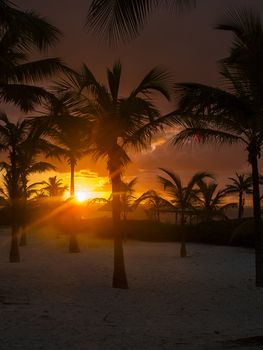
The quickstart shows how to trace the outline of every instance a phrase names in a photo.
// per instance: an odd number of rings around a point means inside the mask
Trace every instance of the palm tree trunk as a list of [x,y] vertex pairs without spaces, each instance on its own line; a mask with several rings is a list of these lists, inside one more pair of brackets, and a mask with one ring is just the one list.
[[112,215],[114,231],[114,266],[112,287],[115,288],[128,289],[128,285],[125,268],[123,248],[123,237],[121,229],[121,204],[120,197],[121,179],[119,174],[111,174],[112,188]]
[[75,161],[71,159],[70,162],[70,174],[71,172],[70,181],[70,196],[73,197],[74,197],[75,193],[74,177],[75,165]]
[[261,225],[261,212],[260,201],[259,180],[258,163],[257,154],[250,154],[250,161],[252,168],[253,193],[253,205],[254,223],[255,245],[255,254],[256,276],[256,286],[263,287],[263,241]]
[[26,229],[28,220],[27,213],[27,199],[26,196],[23,200],[22,207],[21,209],[23,214],[21,226],[21,232],[19,246],[26,246],[27,244],[27,233]]
[[185,240],[185,216],[184,211],[182,208],[181,215],[181,227],[182,231],[181,240],[180,257],[186,257],[187,255]]
[[27,236],[26,232],[25,225],[22,225],[21,229],[21,233],[20,238],[19,246],[26,246],[27,244]]
[[18,185],[19,175],[18,170],[16,166],[16,155],[15,151],[10,152],[11,168],[11,214],[12,221],[11,228],[11,243],[9,257],[9,261],[13,263],[15,263],[20,262],[20,258],[18,242],[19,227],[18,212],[19,211],[18,204],[19,199],[18,190]]
[[238,215],[238,219],[241,219],[243,215],[243,193],[241,190],[239,193],[239,204]]
[[12,215],[11,234],[11,243],[9,257],[9,261],[12,263],[16,263],[20,262],[20,256],[18,242],[19,227],[17,215],[17,205],[13,200],[12,207]]
[[71,233],[69,236],[69,253],[79,253],[80,251],[80,250],[77,238],[75,233]]
[[[79,253],[80,251],[78,240],[76,234],[76,233],[71,232],[69,235],[69,253]],[[75,169],[75,165],[76,163],[74,159],[70,159],[70,195],[72,199],[75,195],[75,186],[74,181]],[[72,218],[74,223],[74,219],[76,218]]]
[[157,222],[160,223],[160,213],[158,207],[156,212],[157,214]]

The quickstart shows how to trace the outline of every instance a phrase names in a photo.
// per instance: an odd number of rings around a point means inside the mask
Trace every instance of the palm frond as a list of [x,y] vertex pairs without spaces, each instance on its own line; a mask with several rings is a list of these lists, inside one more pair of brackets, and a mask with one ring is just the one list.
[[113,70],[107,69],[107,77],[108,83],[113,101],[117,101],[117,100],[119,93],[120,80],[121,76],[121,72],[122,68],[120,62],[116,62],[113,66]]
[[225,132],[218,130],[211,129],[205,128],[186,128],[180,132],[170,140],[171,144],[174,145],[182,146],[188,142],[195,142],[204,144],[211,141],[217,144],[228,144],[232,145],[232,144],[244,140],[239,136],[235,135]]
[[161,93],[159,94],[163,95],[169,102],[171,98],[171,76],[168,72],[157,67],[155,67],[144,77],[137,87],[133,90],[131,96],[135,96],[139,94],[147,94],[155,91]]
[[66,72],[69,70],[59,58],[48,58],[40,60],[36,61],[30,62],[18,65],[10,72],[9,79],[14,83],[32,83],[37,81],[41,81],[52,76],[57,73]]
[[169,180],[160,176],[158,176],[159,180],[162,184],[164,187],[164,189],[168,188],[172,188],[176,187],[180,192],[182,189],[182,183],[180,177],[175,173],[169,170],[162,168],[158,168],[161,170],[173,180],[171,181]]
[[31,46],[33,45],[40,50],[44,50],[53,45],[57,43],[61,34],[57,28],[50,24],[43,18],[37,14],[32,11],[22,11],[10,1],[5,0],[0,2],[0,20],[2,25],[6,28],[10,28],[14,31],[15,29],[17,35],[22,38],[24,42],[30,42]]
[[9,103],[13,103],[19,107],[24,111],[27,112],[34,109],[35,106],[41,103],[43,99],[50,100],[54,96],[43,88],[31,85],[17,84],[0,84],[0,96],[5,102]]
[[90,6],[86,22],[101,38],[111,44],[115,44],[121,41],[126,42],[138,35],[144,26],[152,12],[162,5],[166,5],[169,9],[170,5],[175,5],[176,9],[181,9],[187,6],[196,4],[194,0],[165,0],[161,1],[151,0],[128,0],[124,1],[120,0],[93,0]]
[[47,171],[51,171],[51,170],[55,171],[56,169],[56,167],[50,163],[42,161],[40,161],[33,164],[28,168],[27,173],[31,174],[36,173],[41,173]]

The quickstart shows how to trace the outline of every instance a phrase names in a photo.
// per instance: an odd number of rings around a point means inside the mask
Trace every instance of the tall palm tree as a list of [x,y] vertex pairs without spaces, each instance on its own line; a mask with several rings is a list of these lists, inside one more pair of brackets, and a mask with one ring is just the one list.
[[53,76],[55,73],[67,70],[67,69],[59,58],[52,58],[42,59],[35,61],[30,61],[30,57],[36,50],[41,53],[49,47],[57,43],[60,35],[59,31],[45,20],[31,11],[22,11],[17,8],[9,1],[3,0],[0,4],[0,54],[1,58],[0,71],[0,98],[1,102],[10,102],[15,104],[25,111],[32,110],[35,105],[41,102],[43,98],[48,99],[52,99],[52,94],[48,93],[43,87],[36,86],[34,83],[39,82],[46,78]]
[[228,194],[238,193],[239,197],[238,210],[238,217],[240,220],[243,216],[244,210],[244,194],[252,194],[252,180],[250,175],[240,174],[236,173],[236,178],[232,177],[228,179],[233,183],[227,185],[224,191]]
[[[47,156],[56,156],[60,159],[62,157],[66,159],[68,164],[70,167],[70,194],[71,198],[75,198],[75,168],[77,164],[78,159],[82,158],[87,152],[89,145],[89,129],[87,121],[85,119],[78,117],[74,117],[70,115],[64,115],[57,119],[54,126],[49,133],[52,138],[53,142],[59,147],[53,152],[51,151]],[[80,252],[80,250],[74,226],[70,232],[69,243],[69,253],[75,253]],[[74,210],[69,211],[74,215]]]
[[[187,209],[193,209],[193,204],[194,196],[196,192],[195,187],[198,182],[206,177],[212,178],[212,175],[206,172],[199,172],[194,175],[189,181],[186,186],[183,186],[182,182],[179,176],[175,173],[166,169],[160,168],[169,178],[168,179],[162,176],[158,176],[160,182],[168,193],[171,198],[171,202],[174,206],[180,210],[181,214],[181,226],[185,226],[186,214]],[[186,257],[187,255],[186,247],[185,242],[185,233],[183,228],[182,232],[182,236],[180,252],[180,257]]]
[[107,69],[107,87],[96,80],[95,77],[85,64],[82,70],[66,82],[65,81],[60,84],[60,89],[69,90],[75,90],[86,104],[85,112],[92,125],[92,145],[91,149],[96,159],[102,158],[106,158],[110,178],[112,185],[112,216],[115,229],[114,246],[114,261],[113,284],[113,288],[128,288],[127,278],[125,270],[123,250],[123,240],[121,230],[121,198],[120,194],[122,181],[122,175],[126,166],[131,160],[128,155],[127,151],[129,147],[139,150],[148,146],[152,136],[159,128],[152,122],[159,118],[160,114],[152,100],[152,93],[156,92],[168,99],[170,98],[169,89],[169,77],[167,73],[157,68],[152,69],[142,80],[136,88],[126,97],[120,96],[120,84],[122,68],[120,63],[115,63],[112,69]]
[[74,99],[70,98],[67,94],[63,94],[60,96],[56,96],[57,103],[52,103],[50,107],[49,116],[37,118],[35,120],[36,127],[40,126],[40,130],[44,128],[49,129],[46,133],[51,139],[55,143],[46,156],[56,157],[60,159],[61,157],[65,159],[70,167],[70,193],[71,197],[75,197],[75,183],[74,178],[77,161],[87,154],[90,144],[89,142],[91,134],[91,130],[89,120],[80,116],[78,111],[76,109]]
[[93,0],[90,5],[86,22],[94,31],[109,42],[115,44],[121,41],[125,42],[138,35],[141,31],[145,23],[147,23],[149,18],[153,13],[158,11],[162,7],[180,9],[190,6],[194,6],[196,2],[195,0],[130,0]]
[[[57,90],[55,98],[48,107],[48,114],[42,117],[33,118],[32,122],[37,131],[46,135],[47,139],[51,139],[53,143],[46,153],[46,157],[55,157],[59,159],[64,158],[70,167],[70,193],[71,199],[75,197],[75,169],[78,160],[88,153],[91,128],[88,119],[81,117],[77,108],[78,104],[75,97]],[[74,226],[72,229],[69,239],[69,252],[72,253],[80,252],[76,234]],[[72,210],[68,211],[74,215],[74,205],[72,205]]]
[[178,84],[178,92],[180,96],[179,110],[172,117],[174,123],[181,125],[182,130],[173,140],[173,144],[183,144],[189,139],[204,143],[211,141],[221,144],[226,143],[230,144],[238,142],[244,145],[252,171],[253,195],[253,206],[255,227],[256,251],[256,285],[263,287],[263,235],[261,227],[261,217],[258,162],[263,142],[263,107],[262,98],[263,78],[261,64],[263,57],[263,26],[258,16],[249,11],[243,11],[234,13],[226,23],[219,26],[219,28],[230,30],[234,33],[233,47],[230,52],[230,56],[221,62],[221,73],[228,85],[228,90],[192,83]]
[[224,202],[228,193],[224,190],[217,190],[218,184],[211,182],[207,182],[201,179],[197,182],[198,190],[194,196],[195,206],[200,218],[205,221],[210,221],[214,218],[221,218],[226,219],[225,211],[229,208],[237,207],[235,203],[230,203],[224,204]]
[[146,207],[150,214],[153,214],[154,220],[158,223],[160,223],[160,214],[162,210],[172,209],[173,210],[174,209],[173,205],[154,190],[149,190],[145,192],[135,201],[134,205],[136,208],[139,204],[144,203]]

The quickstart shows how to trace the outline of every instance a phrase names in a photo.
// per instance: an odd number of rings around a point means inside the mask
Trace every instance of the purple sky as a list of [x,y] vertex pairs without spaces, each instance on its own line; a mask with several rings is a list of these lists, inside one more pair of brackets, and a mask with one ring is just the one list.
[[[159,65],[169,70],[173,75],[176,82],[194,81],[208,84],[221,85],[221,79],[217,71],[217,61],[226,56],[228,48],[231,42],[231,34],[214,30],[213,26],[219,22],[228,8],[241,8],[245,6],[258,11],[263,16],[263,0],[240,1],[236,0],[198,0],[197,8],[178,15],[163,10],[154,16],[141,35],[135,40],[125,46],[117,48],[110,48],[89,33],[87,28],[83,28],[89,1],[82,0],[68,1],[56,1],[18,0],[14,2],[24,9],[32,9],[44,16],[53,24],[57,26],[64,34],[60,44],[49,52],[49,56],[60,56],[69,64],[77,68],[81,62],[85,62],[100,80],[104,80],[105,68],[112,65],[115,60],[120,59],[123,64],[123,95],[136,84],[144,74],[154,66]],[[134,163],[129,166],[127,174],[131,176],[140,176],[140,186],[146,185],[153,187],[153,181],[158,167],[165,167],[173,170],[187,178],[197,171],[202,170],[209,170],[218,175],[218,181],[223,182],[236,171],[240,172],[247,171],[246,154],[237,146],[216,149],[212,146],[203,146],[185,147],[179,150],[166,145],[162,143],[162,137],[158,137],[156,144],[149,152],[133,157]],[[88,169],[97,172],[102,176],[107,174],[104,164],[95,165],[92,161],[86,159],[80,162],[79,169]],[[164,112],[174,106],[161,103]],[[61,167],[61,171],[67,170]]]

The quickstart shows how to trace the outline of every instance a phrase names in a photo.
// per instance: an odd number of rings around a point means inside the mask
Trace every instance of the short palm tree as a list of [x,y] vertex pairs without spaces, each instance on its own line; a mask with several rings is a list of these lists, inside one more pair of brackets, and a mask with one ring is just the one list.
[[178,84],[177,89],[180,98],[179,109],[173,116],[173,122],[182,127],[181,132],[175,136],[172,143],[181,145],[190,139],[199,142],[205,143],[211,141],[220,144],[226,143],[231,144],[238,142],[244,145],[252,171],[253,197],[253,203],[256,245],[256,286],[263,286],[263,234],[261,228],[261,218],[258,161],[263,143],[263,110],[262,95],[263,79],[261,65],[263,57],[263,27],[259,17],[250,11],[236,11],[226,23],[219,26],[220,29],[231,30],[234,34],[234,40],[229,57],[221,62],[221,73],[228,85],[228,90],[192,83]]
[[[28,122],[29,126],[27,134],[23,142],[20,143],[18,151],[18,164],[23,191],[23,209],[26,214],[27,208],[27,200],[31,194],[35,192],[36,186],[41,184],[41,182],[36,183],[29,185],[29,178],[32,174],[45,172],[51,170],[56,170],[55,166],[45,161],[41,161],[37,158],[41,155],[47,155],[54,147],[50,142],[45,139],[39,130],[35,130],[29,121]],[[26,245],[26,232],[25,227],[27,222],[25,221],[22,228],[22,232],[21,236],[20,245]],[[28,216],[24,215],[25,219]]]
[[190,5],[195,5],[196,0],[163,0],[159,1],[153,0],[124,0],[126,1],[118,0],[93,0],[90,6],[86,23],[104,39],[105,39],[110,43],[117,43],[120,41],[126,41],[138,35],[141,31],[144,25],[153,12],[160,10],[161,7],[164,6],[170,9],[173,7],[176,9],[183,8]]
[[9,189],[8,194],[10,198],[11,213],[12,219],[11,232],[12,236],[11,240],[10,257],[10,262],[19,262],[20,260],[18,245],[18,236],[20,223],[18,218],[20,209],[21,199],[21,175],[19,167],[19,151],[21,145],[27,137],[29,128],[28,123],[24,120],[15,124],[10,122],[6,114],[2,113],[0,115],[0,143],[1,151],[7,152],[9,160],[9,164],[3,163],[9,183],[8,187]]
[[57,176],[53,176],[55,177],[50,177],[49,176],[48,181],[44,181],[41,183],[45,186],[40,189],[43,191],[47,194],[48,197],[55,198],[62,198],[65,192],[68,188],[68,186],[64,185],[62,179],[57,179]]
[[112,69],[107,69],[107,86],[97,81],[95,77],[86,65],[83,65],[83,69],[67,82],[63,81],[60,85],[60,89],[67,91],[74,90],[81,95],[82,103],[85,103],[86,108],[82,108],[92,125],[92,145],[91,150],[96,159],[102,158],[106,158],[109,172],[109,176],[112,184],[112,216],[115,229],[114,246],[114,261],[113,284],[113,288],[128,288],[127,278],[125,270],[123,250],[123,241],[120,224],[121,218],[121,198],[120,194],[122,181],[122,175],[127,164],[131,161],[128,155],[127,151],[129,147],[139,150],[148,146],[152,136],[158,129],[154,121],[160,117],[160,113],[152,101],[152,93],[156,92],[168,99],[170,98],[169,89],[169,77],[167,72],[154,68],[144,77],[137,87],[134,88],[128,96],[124,97],[120,96],[120,87],[122,68],[120,63],[115,63]]
[[[192,209],[193,207],[194,196],[196,192],[195,187],[198,181],[202,180],[206,177],[212,178],[212,175],[206,172],[201,172],[197,173],[191,178],[186,186],[183,186],[182,182],[179,176],[175,173],[166,169],[160,168],[168,177],[168,179],[162,176],[158,176],[160,182],[168,193],[171,199],[171,203],[173,203],[174,207],[180,210],[181,214],[181,225],[184,226],[186,219],[186,213],[187,209]],[[187,255],[185,241],[185,233],[183,228],[182,233],[182,238],[180,252],[180,257],[186,257]]]
[[204,221],[211,221],[215,218],[221,218],[226,219],[227,217],[225,211],[229,208],[237,207],[235,203],[228,203],[224,204],[228,193],[224,190],[217,190],[218,184],[211,182],[207,182],[202,179],[197,182],[198,189],[194,196],[195,203],[195,207],[197,211],[200,218]]
[[[54,166],[47,162],[39,161],[36,159],[47,147],[49,143],[42,139],[39,134],[36,135],[32,130],[28,121],[24,120],[13,124],[8,118],[6,114],[2,113],[0,116],[0,144],[1,150],[7,152],[9,160],[9,163],[5,162],[1,162],[1,165],[5,170],[8,177],[9,185],[9,196],[12,203],[11,207],[13,215],[12,224],[12,242],[11,246],[10,259],[14,262],[19,260],[19,254],[16,246],[18,231],[20,225],[24,226],[25,222],[20,221],[22,216],[26,217],[26,215],[22,215],[22,211],[25,214],[28,195],[32,189],[28,183],[30,174],[50,170],[54,170]],[[16,218],[18,215],[18,206],[20,219],[18,224]],[[25,242],[25,236],[21,235],[22,243]]]
[[232,177],[228,179],[233,183],[227,185],[224,191],[228,194],[238,193],[239,197],[238,208],[238,217],[240,220],[243,216],[244,210],[244,200],[245,202],[244,195],[247,194],[252,194],[252,180],[250,175],[240,174],[236,173],[236,178]]
[[145,192],[135,201],[134,206],[136,207],[143,202],[151,216],[152,214],[154,219],[157,223],[160,223],[160,215],[161,211],[166,210],[172,210],[174,209],[173,205],[154,190],[149,190]]

